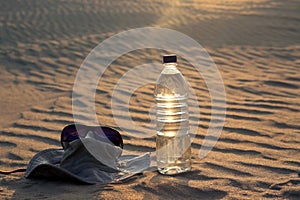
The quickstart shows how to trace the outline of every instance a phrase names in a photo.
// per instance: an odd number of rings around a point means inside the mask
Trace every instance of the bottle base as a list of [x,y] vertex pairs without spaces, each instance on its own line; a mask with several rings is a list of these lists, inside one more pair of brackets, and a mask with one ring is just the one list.
[[185,134],[185,135],[174,137],[169,137],[158,135],[157,138],[156,144],[157,152],[156,150],[157,162],[157,166],[159,173],[167,175],[173,175],[183,173],[191,170],[191,164],[192,166],[191,157],[191,146],[189,134]]
[[190,171],[191,169],[191,167],[186,168],[188,167],[173,166],[169,166],[171,167],[158,168],[159,173],[166,175],[174,175],[179,174]]

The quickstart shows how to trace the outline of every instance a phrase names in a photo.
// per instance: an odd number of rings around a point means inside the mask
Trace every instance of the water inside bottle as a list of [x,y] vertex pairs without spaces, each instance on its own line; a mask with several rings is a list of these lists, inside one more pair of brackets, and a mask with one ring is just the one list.
[[191,156],[190,137],[188,133],[189,130],[188,113],[187,99],[185,95],[157,95],[156,98],[157,106],[156,110],[157,126],[157,139],[156,143],[157,155],[157,164],[159,172],[163,174],[170,174],[168,175],[176,174],[188,171],[191,169],[191,162],[190,158]]

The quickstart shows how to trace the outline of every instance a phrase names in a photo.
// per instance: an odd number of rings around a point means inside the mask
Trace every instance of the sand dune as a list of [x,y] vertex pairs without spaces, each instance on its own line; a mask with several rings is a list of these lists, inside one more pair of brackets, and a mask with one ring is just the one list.
[[[1,91],[0,146],[0,169],[5,170],[25,167],[33,155],[43,149],[60,147],[60,132],[65,125],[73,122],[72,105],[72,90],[76,74],[83,60],[93,48],[105,39],[122,31],[140,27],[165,27],[180,31],[192,37],[205,47],[218,67],[223,79],[226,91],[227,114],[223,131],[216,145],[206,158],[200,160],[198,155],[211,119],[211,103],[207,87],[202,77],[197,74],[192,66],[182,58],[179,63],[180,69],[186,77],[198,96],[200,112],[200,123],[196,124],[197,116],[191,118],[191,127],[199,127],[192,144],[193,160],[193,170],[189,173],[173,177],[159,175],[156,171],[149,170],[142,175],[123,184],[110,185],[105,187],[95,186],[86,186],[43,180],[25,180],[22,174],[0,175],[0,198],[25,199],[87,199],[94,198],[117,199],[256,199],[300,199],[300,193],[300,115],[300,80],[299,75],[300,53],[300,44],[299,3],[295,1],[281,2],[273,0],[239,1],[138,1],[33,1],[0,1],[0,87]],[[114,61],[104,74],[96,91],[96,110],[98,119],[104,124],[118,128],[112,114],[110,101],[114,87],[122,75],[134,67],[149,62],[160,63],[161,50],[145,49],[126,54]],[[154,105],[153,92],[153,85],[146,85],[135,92],[130,102],[131,115],[137,125],[143,126],[150,121],[148,110]],[[155,151],[155,138],[135,138],[123,131],[125,149],[130,152],[142,152]],[[117,101],[121,102],[129,94],[124,91]],[[90,118],[83,118],[83,122],[88,122]],[[114,116],[120,118],[125,116]]]

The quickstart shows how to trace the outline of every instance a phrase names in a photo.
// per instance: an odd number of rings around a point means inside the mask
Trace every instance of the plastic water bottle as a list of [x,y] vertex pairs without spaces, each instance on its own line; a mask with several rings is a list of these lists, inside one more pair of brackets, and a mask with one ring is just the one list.
[[164,68],[157,81],[154,94],[156,101],[156,129],[157,133],[156,144],[156,151],[158,171],[162,174],[172,175],[188,171],[191,169],[191,145],[189,133],[188,108],[187,100],[188,94],[188,85],[181,73],[176,67],[177,65],[177,59],[176,55],[165,55],[163,58],[163,62]]

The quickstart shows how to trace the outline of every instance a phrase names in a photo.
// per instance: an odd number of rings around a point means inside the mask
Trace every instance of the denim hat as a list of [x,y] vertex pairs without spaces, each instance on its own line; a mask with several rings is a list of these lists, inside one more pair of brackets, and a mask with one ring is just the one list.
[[43,178],[59,180],[72,181],[89,184],[98,184],[115,183],[123,181],[126,179],[144,171],[149,168],[150,162],[150,153],[137,156],[138,155],[121,155],[123,150],[119,147],[95,139],[93,134],[91,131],[86,137],[72,141],[66,149],[46,149],[36,154],[29,162],[25,175],[26,178]]

